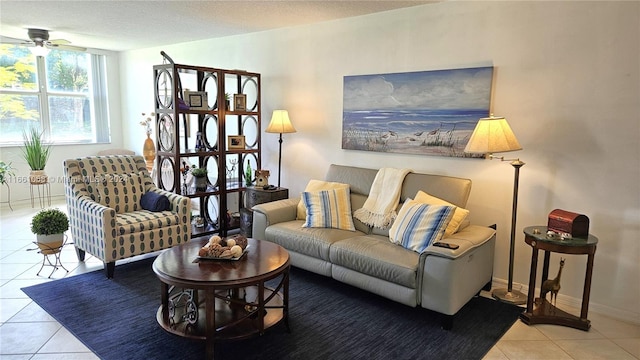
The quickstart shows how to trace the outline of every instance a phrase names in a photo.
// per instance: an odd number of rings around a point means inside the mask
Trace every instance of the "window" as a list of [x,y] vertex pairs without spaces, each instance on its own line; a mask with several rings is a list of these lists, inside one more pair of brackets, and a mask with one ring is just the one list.
[[104,56],[74,51],[52,49],[46,57],[35,57],[26,46],[0,45],[0,144],[5,145],[21,144],[23,131],[35,126],[43,130],[46,138],[55,144],[109,142],[106,88],[106,69]]

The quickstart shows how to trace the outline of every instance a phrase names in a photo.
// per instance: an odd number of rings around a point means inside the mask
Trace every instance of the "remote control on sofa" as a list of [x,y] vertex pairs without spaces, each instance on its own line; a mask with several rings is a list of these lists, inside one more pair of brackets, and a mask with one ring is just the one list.
[[447,243],[445,242],[436,242],[432,244],[435,246],[451,249],[454,250],[459,248],[459,245]]

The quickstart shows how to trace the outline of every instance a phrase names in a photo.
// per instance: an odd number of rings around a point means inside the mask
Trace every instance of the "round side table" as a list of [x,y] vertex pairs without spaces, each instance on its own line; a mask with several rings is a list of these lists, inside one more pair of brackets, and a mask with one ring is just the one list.
[[[558,236],[547,236],[547,226],[532,226],[524,228],[525,242],[532,247],[532,254],[529,287],[526,311],[520,315],[520,319],[528,325],[537,324],[553,324],[566,326],[588,331],[591,325],[587,317],[594,259],[598,238],[592,235],[582,238],[571,238],[563,239]],[[539,250],[544,250],[544,259],[541,285],[548,277],[549,261],[551,252],[569,254],[588,255],[580,316],[578,317],[558,309],[545,298],[535,298],[535,289]]]

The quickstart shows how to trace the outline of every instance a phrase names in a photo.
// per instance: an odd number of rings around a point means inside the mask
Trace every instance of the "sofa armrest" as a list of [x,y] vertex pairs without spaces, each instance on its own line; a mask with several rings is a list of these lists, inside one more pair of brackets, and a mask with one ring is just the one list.
[[422,272],[420,294],[421,292],[421,307],[447,315],[454,315],[474,296],[491,281],[493,271],[495,244],[495,230],[488,227],[470,225],[470,226],[441,241],[459,245],[459,249],[453,250],[431,246],[421,255],[421,265]]
[[435,255],[453,259],[455,259],[462,256],[469,251],[478,247],[490,240],[494,236],[496,231],[493,228],[476,225],[470,225],[448,237],[441,240],[443,242],[457,245],[460,247],[454,250],[430,245],[422,255]]
[[265,239],[265,231],[268,226],[278,223],[296,220],[297,210],[297,205],[299,202],[299,198],[290,198],[256,205],[252,208],[253,212],[253,220],[252,237],[259,239]]

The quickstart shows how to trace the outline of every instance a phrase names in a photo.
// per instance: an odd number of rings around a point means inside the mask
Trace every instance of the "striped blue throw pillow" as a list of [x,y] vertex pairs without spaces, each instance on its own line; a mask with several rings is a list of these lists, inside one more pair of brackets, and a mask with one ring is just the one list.
[[456,207],[452,206],[430,205],[407,199],[403,205],[389,232],[390,241],[406,248],[420,253],[424,252],[429,245],[440,240],[453,216]]
[[338,189],[333,189],[302,193],[302,201],[306,210],[306,220],[302,227],[313,228],[332,228],[355,231],[351,209],[349,188],[342,188]]

